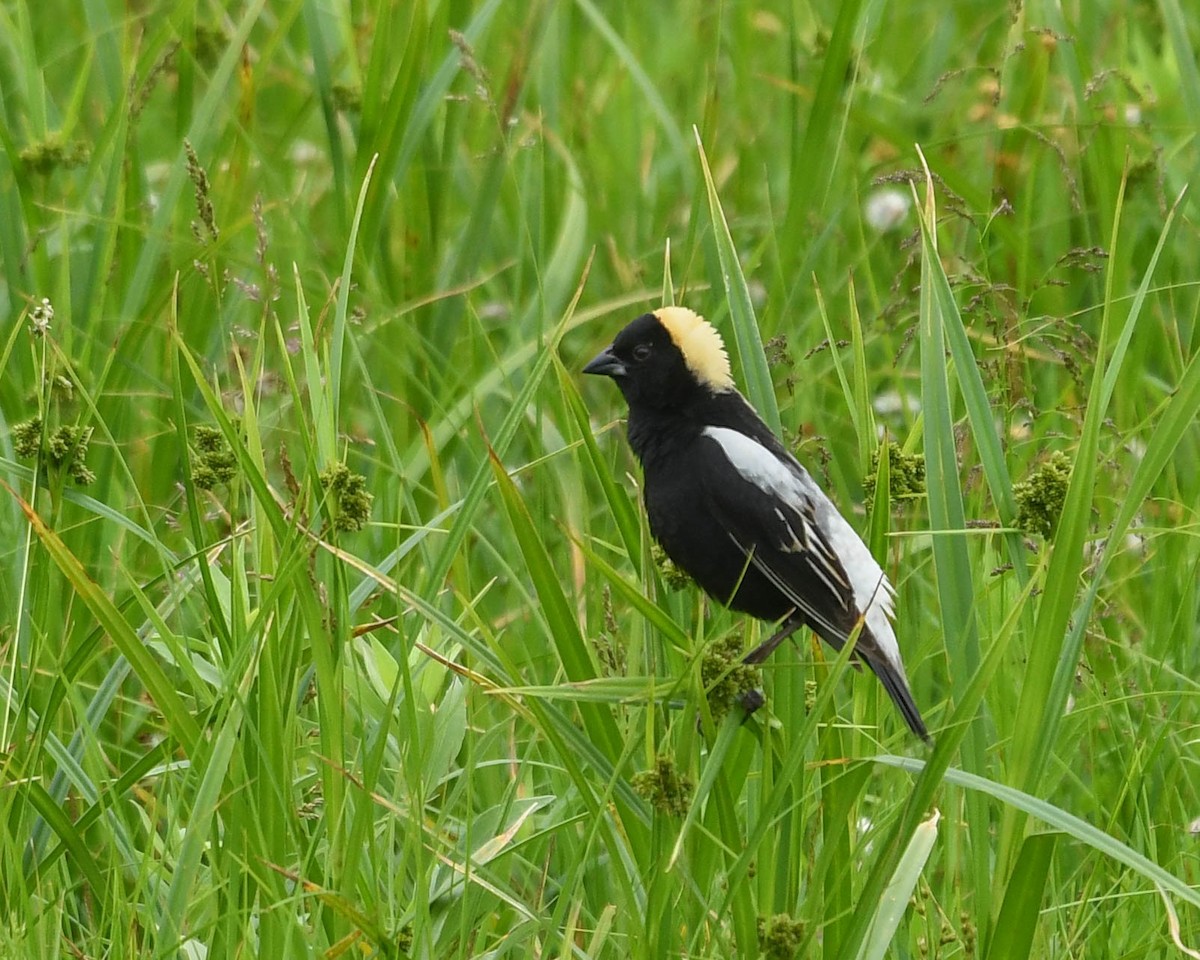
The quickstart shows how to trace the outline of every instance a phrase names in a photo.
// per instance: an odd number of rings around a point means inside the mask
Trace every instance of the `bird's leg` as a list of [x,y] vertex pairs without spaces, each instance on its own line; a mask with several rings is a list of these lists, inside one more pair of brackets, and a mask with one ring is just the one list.
[[796,618],[790,618],[783,623],[778,631],[767,640],[746,654],[743,658],[743,662],[750,664],[759,664],[765,661],[778,647],[784,641],[803,625],[803,621]]
[[[802,620],[790,618],[784,622],[776,633],[744,656],[742,661],[748,664],[759,664],[765,661],[777,648],[784,641],[803,625]],[[761,690],[755,689],[745,691],[739,696],[738,701],[747,714],[751,714],[765,703],[765,696]]]

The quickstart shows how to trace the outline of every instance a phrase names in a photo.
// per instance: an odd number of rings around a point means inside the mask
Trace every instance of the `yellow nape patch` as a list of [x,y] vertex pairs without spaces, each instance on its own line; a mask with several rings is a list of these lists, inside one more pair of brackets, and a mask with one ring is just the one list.
[[673,306],[659,309],[653,313],[666,329],[675,344],[680,350],[689,369],[700,381],[716,391],[722,391],[734,388],[728,355],[721,337],[715,327],[698,314],[687,308]]

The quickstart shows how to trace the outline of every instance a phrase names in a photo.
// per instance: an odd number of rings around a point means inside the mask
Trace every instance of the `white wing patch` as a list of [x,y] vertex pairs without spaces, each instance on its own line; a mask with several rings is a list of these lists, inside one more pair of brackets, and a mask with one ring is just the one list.
[[[781,461],[769,450],[750,437],[734,429],[716,426],[708,426],[703,429],[702,434],[717,442],[731,464],[743,478],[757,486],[765,492],[780,498],[790,505],[795,505],[797,499],[803,502],[805,492],[801,477],[796,474],[791,466]],[[815,485],[805,474],[803,478],[815,490]]]
[[[894,588],[859,536],[799,463],[783,461],[763,445],[739,431],[726,427],[708,426],[702,434],[715,441],[738,474],[764,492],[782,501],[801,521],[799,530],[780,507],[775,510],[791,538],[780,543],[780,549],[790,552],[807,552],[813,556],[812,568],[831,592],[841,595],[848,578],[858,615],[863,617],[881,652],[903,677],[904,673],[891,621],[894,616]],[[792,596],[795,590],[769,571],[764,571],[786,595]]]

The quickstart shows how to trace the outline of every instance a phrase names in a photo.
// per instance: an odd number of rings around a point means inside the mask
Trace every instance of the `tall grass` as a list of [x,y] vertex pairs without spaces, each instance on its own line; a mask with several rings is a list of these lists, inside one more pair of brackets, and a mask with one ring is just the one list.
[[[0,957],[473,956],[1169,957],[1200,946],[1197,743],[1200,663],[1200,259],[1191,182],[1200,166],[1200,18],[1177,0],[996,5],[599,3],[185,4],[151,14],[96,0],[82,5],[16,3],[0,8],[0,481],[0,816]],[[754,644],[761,628],[677,588],[652,551],[616,394],[577,371],[629,318],[664,301],[700,309],[724,331],[740,384],[865,535],[898,587],[898,637],[936,747],[915,743],[874,681],[802,636],[763,668],[767,706],[750,717],[714,710],[726,668],[719,651]],[[1059,452],[1071,467],[1052,514],[1036,532],[1023,493]],[[901,480],[921,464],[926,492],[908,497]]]

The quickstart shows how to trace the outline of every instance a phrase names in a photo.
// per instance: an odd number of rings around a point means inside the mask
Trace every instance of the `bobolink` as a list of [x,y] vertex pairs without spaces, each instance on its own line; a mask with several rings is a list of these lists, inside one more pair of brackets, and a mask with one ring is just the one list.
[[744,657],[747,662],[761,663],[801,625],[807,625],[838,650],[862,621],[854,656],[870,665],[912,730],[928,742],[930,737],[910,693],[892,625],[894,589],[866,546],[803,467],[783,446],[735,387],[723,342],[714,327],[690,309],[668,307],[640,316],[620,332],[610,346],[584,367],[584,372],[612,377],[629,404],[628,440],[644,471],[643,493],[650,529],[669,557],[718,602],[763,620],[780,623],[776,633]]

